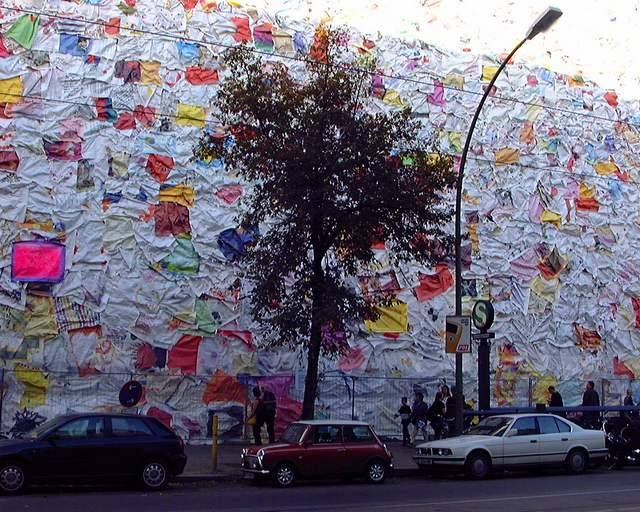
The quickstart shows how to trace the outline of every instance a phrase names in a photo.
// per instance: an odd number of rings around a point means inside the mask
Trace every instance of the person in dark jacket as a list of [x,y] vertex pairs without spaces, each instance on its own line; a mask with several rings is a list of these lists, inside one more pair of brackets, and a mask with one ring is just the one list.
[[[631,407],[635,406],[633,398],[631,389],[627,389],[625,398],[622,405]],[[621,412],[621,417],[638,418],[638,411],[637,410],[633,411],[625,411]]]
[[264,413],[263,411],[264,407],[261,390],[257,385],[252,391],[254,398],[252,402],[252,411],[249,420],[251,422],[255,444],[260,445],[262,444],[261,437],[261,431],[263,424]]
[[[595,386],[593,381],[588,381],[586,387],[585,391],[583,395],[582,406],[600,406],[599,395],[595,390]],[[597,421],[599,417],[599,411],[588,411],[583,413],[582,418],[585,426],[596,426]]]
[[264,424],[266,424],[270,444],[275,443],[275,422],[277,407],[277,402],[274,393],[268,388],[264,386],[262,396],[262,402],[263,406],[262,413],[262,419]]
[[454,387],[451,394],[446,398],[445,409],[445,413],[444,417],[448,427],[448,436],[454,435],[455,431],[456,407],[456,401],[457,393],[455,387]]
[[411,441],[409,430],[409,426],[411,418],[411,409],[407,402],[408,402],[407,397],[401,397],[401,405],[395,417],[400,417],[401,421],[402,429],[403,441],[402,446],[408,446]]
[[424,394],[418,391],[415,395],[415,400],[412,409],[411,418],[410,422],[412,426],[411,433],[411,445],[415,444],[416,435],[420,431],[422,432],[424,440],[428,441],[426,430],[427,421],[427,417],[429,409],[428,405],[424,401]]
[[444,417],[445,411],[445,404],[443,401],[443,397],[441,392],[437,392],[434,401],[429,409],[428,416],[435,435],[435,439],[438,440],[443,437],[443,433],[446,428]]
[[[562,407],[564,406],[562,397],[560,393],[556,390],[554,386],[549,386],[548,391],[550,396],[548,404],[551,407]],[[566,417],[566,413],[563,411],[558,411],[553,413],[563,417]]]

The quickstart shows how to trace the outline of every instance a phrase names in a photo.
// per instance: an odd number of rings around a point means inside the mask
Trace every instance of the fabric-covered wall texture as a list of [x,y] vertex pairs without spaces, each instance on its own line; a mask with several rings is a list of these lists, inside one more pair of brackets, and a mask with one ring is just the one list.
[[[4,0],[3,5],[49,13],[41,16],[2,8],[0,54],[0,362],[5,372],[3,430],[8,430],[24,407],[44,417],[75,410],[117,409],[119,387],[134,374],[147,386],[140,410],[156,416],[192,437],[205,436],[210,411],[218,411],[226,436],[240,435],[247,387],[262,379],[279,395],[281,426],[299,413],[304,374],[298,353],[261,350],[260,333],[247,313],[241,258],[254,233],[243,233],[234,222],[242,196],[251,191],[222,161],[193,162],[191,148],[204,128],[217,129],[210,107],[226,72],[219,59],[225,45],[247,44],[266,55],[304,58],[312,44],[315,22],[291,16],[287,9],[258,11],[235,1],[79,0]],[[534,377],[536,398],[555,382],[569,403],[579,395],[580,382],[587,378],[634,378],[640,370],[640,244],[639,182],[640,108],[584,79],[510,63],[484,111],[474,137],[464,188],[464,284],[466,308],[477,298],[491,298],[497,311],[491,364],[496,368],[494,399],[500,405],[521,398],[519,380]],[[358,327],[348,355],[322,364],[325,372],[336,375],[417,378],[426,383],[453,377],[453,361],[443,350],[444,315],[453,310],[452,263],[429,268],[391,266],[384,246],[379,246],[377,267],[365,276],[353,276],[356,287],[394,290],[399,301],[376,321]],[[376,70],[371,79],[370,109],[389,112],[408,105],[443,151],[459,157],[472,113],[498,62],[469,53],[450,54],[433,47],[352,32],[349,50],[358,64],[376,58]],[[45,283],[12,281],[13,242],[32,240],[64,243],[64,280]],[[395,397],[384,412],[372,408],[380,393],[409,394],[412,386],[369,380],[355,391],[368,404],[362,413],[392,425]],[[339,379],[324,384],[319,414],[351,413],[346,385]],[[466,366],[469,398],[474,398],[475,360],[469,355]],[[45,248],[34,244],[34,259]],[[290,1],[291,12],[305,2]]]

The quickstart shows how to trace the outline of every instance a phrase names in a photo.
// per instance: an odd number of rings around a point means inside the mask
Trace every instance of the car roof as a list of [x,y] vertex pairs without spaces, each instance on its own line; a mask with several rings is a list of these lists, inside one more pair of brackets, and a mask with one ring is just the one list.
[[65,420],[78,418],[89,417],[102,417],[106,416],[111,417],[116,417],[139,418],[141,417],[146,418],[150,416],[138,414],[128,413],[92,412],[87,413],[73,413],[61,415],[52,419],[65,419]]
[[329,425],[341,425],[364,426],[369,426],[369,424],[365,422],[361,421],[349,420],[301,420],[292,423],[299,424],[320,426]]
[[549,413],[520,413],[516,414],[506,414],[494,415],[490,417],[504,417],[518,419],[516,418],[527,417],[536,416],[536,417],[540,416],[557,417],[556,415]]

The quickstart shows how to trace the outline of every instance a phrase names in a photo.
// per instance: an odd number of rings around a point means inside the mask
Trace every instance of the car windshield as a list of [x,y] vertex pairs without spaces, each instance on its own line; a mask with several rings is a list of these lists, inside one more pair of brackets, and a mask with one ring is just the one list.
[[30,431],[24,434],[22,438],[31,439],[37,439],[46,432],[50,430],[65,421],[65,417],[58,417],[47,421]]
[[306,425],[300,424],[290,424],[283,433],[280,440],[285,443],[294,444],[299,443],[303,434],[306,429]]
[[488,417],[479,422],[478,424],[468,429],[463,435],[475,435],[498,436],[502,436],[513,419],[510,417]]

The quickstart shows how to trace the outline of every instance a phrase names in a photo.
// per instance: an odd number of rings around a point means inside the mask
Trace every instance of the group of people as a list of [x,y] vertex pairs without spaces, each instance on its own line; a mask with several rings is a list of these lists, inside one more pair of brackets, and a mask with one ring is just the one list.
[[[595,389],[595,385],[593,381],[588,381],[586,385],[582,400],[582,406],[600,407],[600,398],[598,393]],[[583,425],[593,427],[598,427],[598,423],[600,418],[600,411],[584,411],[582,414],[582,421]],[[548,404],[551,407],[564,407],[563,400],[561,394],[556,390],[554,386],[548,386],[549,397]],[[633,407],[634,403],[631,389],[627,389],[623,405]],[[555,413],[566,418],[565,411],[560,411]],[[637,417],[637,411],[633,411],[629,416]],[[622,412],[621,414],[623,417],[626,413]]]
[[415,398],[412,406],[408,406],[408,397],[402,397],[400,407],[396,415],[401,420],[403,439],[403,446],[409,446],[414,445],[417,436],[420,432],[426,442],[428,438],[427,424],[430,424],[433,430],[435,439],[441,439],[454,430],[456,404],[455,387],[452,394],[447,385],[443,385],[436,394],[434,400],[430,406],[424,401],[424,394],[419,391],[415,393]]
[[[584,392],[581,406],[600,406],[600,399],[598,394],[595,390],[595,385],[593,381],[588,381]],[[559,391],[558,392],[554,386],[548,386],[548,393],[549,397],[548,404],[551,407],[564,407],[563,399]],[[600,414],[598,411],[586,411],[582,413],[582,422],[586,425],[592,425],[596,423]],[[558,411],[554,413],[565,418],[567,414],[563,411]],[[633,401],[631,401],[631,405],[633,405]]]

